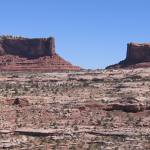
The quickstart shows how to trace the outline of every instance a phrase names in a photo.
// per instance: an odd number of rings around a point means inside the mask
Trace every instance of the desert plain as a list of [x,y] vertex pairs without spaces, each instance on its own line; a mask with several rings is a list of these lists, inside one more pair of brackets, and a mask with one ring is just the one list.
[[46,73],[28,72],[1,72],[0,75],[0,149],[25,150],[96,150],[150,150],[150,100],[150,68],[139,68],[137,69],[124,69],[92,70],[70,71]]

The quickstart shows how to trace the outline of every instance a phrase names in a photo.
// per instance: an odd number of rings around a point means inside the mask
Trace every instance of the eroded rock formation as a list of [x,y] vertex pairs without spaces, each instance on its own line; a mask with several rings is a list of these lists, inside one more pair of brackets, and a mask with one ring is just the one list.
[[1,36],[0,39],[0,70],[3,71],[53,71],[72,70],[80,70],[80,68],[76,66],[71,65],[70,63],[66,61],[57,54],[56,55],[55,48],[55,40],[53,37],[45,38],[34,38],[32,39],[19,37],[5,36]]
[[126,59],[122,61],[117,64],[106,67],[108,68],[124,68],[126,67],[131,68],[146,67],[150,67],[150,43],[129,43],[127,46],[127,54]]

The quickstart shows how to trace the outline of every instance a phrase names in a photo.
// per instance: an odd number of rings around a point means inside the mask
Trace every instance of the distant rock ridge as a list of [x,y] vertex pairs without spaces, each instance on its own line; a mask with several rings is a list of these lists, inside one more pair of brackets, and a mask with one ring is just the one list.
[[128,43],[127,46],[127,55],[125,60],[121,61],[117,64],[109,66],[105,69],[125,68],[133,68],[146,67],[150,67],[150,43]]
[[0,36],[0,71],[41,71],[54,71],[73,70],[80,70],[80,67],[74,66],[68,62],[66,61],[57,54],[55,50],[55,41],[54,37],[42,38],[26,38],[18,36],[19,37],[9,36]]

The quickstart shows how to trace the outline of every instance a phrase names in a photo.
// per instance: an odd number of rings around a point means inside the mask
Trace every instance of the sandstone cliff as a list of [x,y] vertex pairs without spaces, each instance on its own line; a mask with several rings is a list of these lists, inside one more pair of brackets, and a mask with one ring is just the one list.
[[127,46],[127,54],[126,59],[122,61],[117,64],[106,67],[109,69],[112,68],[131,68],[146,67],[150,67],[150,43],[129,43]]
[[53,37],[45,38],[34,38],[32,39],[20,37],[5,36],[1,36],[0,39],[0,70],[3,71],[54,71],[73,70],[80,70],[80,68],[72,65],[59,56],[55,51],[55,40]]
[[54,44],[54,38],[47,38],[43,39],[37,38],[33,39],[21,38],[12,38],[2,37],[0,40],[0,55],[7,55],[7,54],[19,56],[29,58],[36,58],[44,56],[50,56],[54,54],[55,52]]

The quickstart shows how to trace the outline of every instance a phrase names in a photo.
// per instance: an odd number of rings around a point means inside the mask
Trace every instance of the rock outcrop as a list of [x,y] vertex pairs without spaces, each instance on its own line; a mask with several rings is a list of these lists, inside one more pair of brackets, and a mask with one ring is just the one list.
[[0,71],[54,71],[73,70],[80,70],[80,68],[76,66],[71,65],[70,63],[66,61],[58,55],[55,51],[55,40],[53,37],[45,38],[34,38],[32,39],[20,37],[5,36],[1,36],[0,39]]
[[129,43],[127,46],[127,54],[126,59],[122,61],[117,64],[106,67],[109,69],[112,68],[131,68],[146,67],[150,67],[150,43]]

